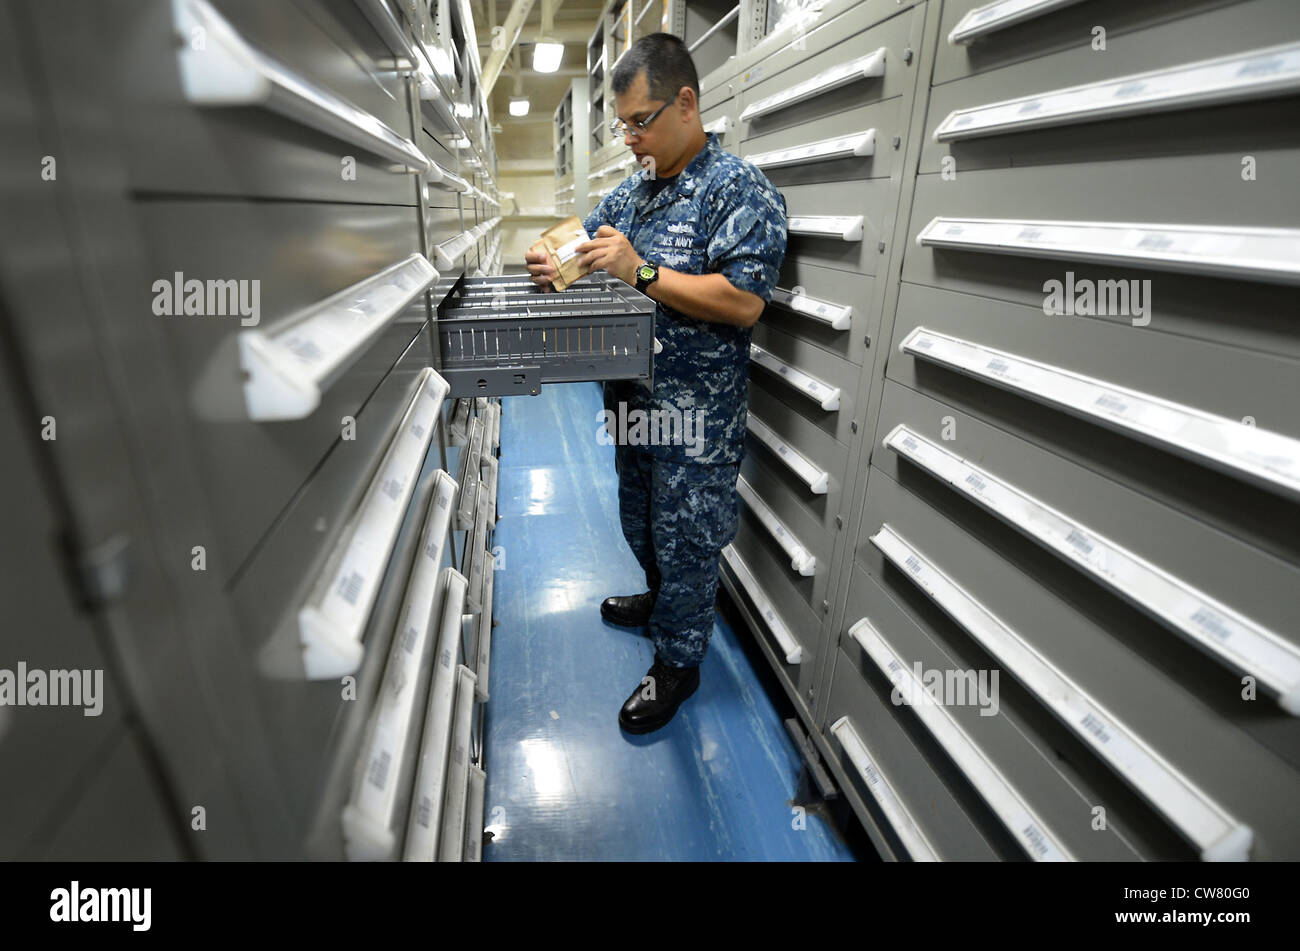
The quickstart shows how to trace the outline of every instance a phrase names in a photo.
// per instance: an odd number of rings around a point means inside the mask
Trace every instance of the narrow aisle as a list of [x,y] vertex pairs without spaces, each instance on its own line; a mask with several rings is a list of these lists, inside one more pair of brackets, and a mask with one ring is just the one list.
[[666,728],[642,737],[629,736],[618,727],[618,710],[654,659],[651,641],[632,630],[607,625],[599,616],[599,601],[611,594],[641,591],[645,580],[619,530],[613,448],[597,443],[601,387],[590,383],[546,386],[540,396],[504,399],[496,543],[503,558],[495,580],[495,614],[500,622],[494,633],[485,753],[488,770],[485,823],[495,838],[483,851],[486,860],[852,860],[852,854],[821,819],[809,814],[801,831],[791,827],[800,760],[735,633],[715,614],[715,631],[697,690]]

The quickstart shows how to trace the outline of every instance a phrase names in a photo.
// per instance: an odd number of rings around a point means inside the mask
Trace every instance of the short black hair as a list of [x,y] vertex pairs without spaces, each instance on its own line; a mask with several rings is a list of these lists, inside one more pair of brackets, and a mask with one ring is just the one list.
[[690,86],[698,100],[699,88],[697,71],[687,46],[680,37],[669,33],[657,32],[638,39],[619,61],[610,76],[614,94],[624,94],[641,72],[645,72],[651,98],[667,101],[675,99],[681,87]]

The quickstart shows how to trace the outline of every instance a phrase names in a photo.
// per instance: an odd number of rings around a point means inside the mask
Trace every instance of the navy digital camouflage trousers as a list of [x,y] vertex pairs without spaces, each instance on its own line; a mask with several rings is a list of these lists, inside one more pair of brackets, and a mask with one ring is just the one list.
[[720,551],[735,538],[738,521],[737,482],[740,464],[710,465],[669,461],[621,444],[614,451],[619,481],[620,516],[623,534],[646,575],[647,584],[656,601],[648,626],[659,659],[671,665],[681,667],[697,666],[704,658],[712,633]]

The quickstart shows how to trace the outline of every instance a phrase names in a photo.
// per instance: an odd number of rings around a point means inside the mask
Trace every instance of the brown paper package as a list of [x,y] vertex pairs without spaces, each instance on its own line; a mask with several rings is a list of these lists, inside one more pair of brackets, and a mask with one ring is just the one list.
[[541,240],[551,259],[557,275],[552,283],[556,291],[562,291],[587,273],[581,269],[579,264],[580,256],[573,250],[590,239],[577,216],[569,216],[546,230],[542,233]]

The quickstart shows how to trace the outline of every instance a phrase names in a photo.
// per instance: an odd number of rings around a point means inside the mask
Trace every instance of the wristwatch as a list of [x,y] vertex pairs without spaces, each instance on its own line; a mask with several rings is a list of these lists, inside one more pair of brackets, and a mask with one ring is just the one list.
[[637,269],[635,273],[635,289],[640,292],[645,293],[649,285],[658,279],[659,275],[659,270],[658,265],[645,260]]

